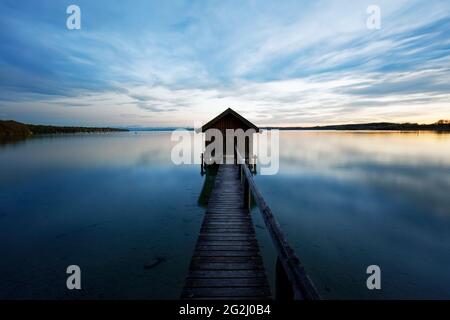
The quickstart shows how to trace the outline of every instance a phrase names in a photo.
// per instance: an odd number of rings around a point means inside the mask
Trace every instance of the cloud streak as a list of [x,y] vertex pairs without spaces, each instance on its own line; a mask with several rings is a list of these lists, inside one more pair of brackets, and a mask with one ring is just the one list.
[[408,121],[429,122],[449,117],[450,73],[450,4],[446,1],[378,1],[382,11],[382,29],[378,31],[367,30],[365,25],[367,1],[322,1],[244,2],[203,2],[181,1],[177,3],[138,1],[127,7],[117,1],[78,1],[82,11],[82,31],[65,30],[65,4],[44,0],[33,6],[28,2],[3,1],[0,5],[1,27],[0,40],[0,112],[2,116],[28,122],[165,126],[169,125],[192,126],[195,120],[205,121],[227,107],[233,107],[261,125],[308,125],[368,121]]

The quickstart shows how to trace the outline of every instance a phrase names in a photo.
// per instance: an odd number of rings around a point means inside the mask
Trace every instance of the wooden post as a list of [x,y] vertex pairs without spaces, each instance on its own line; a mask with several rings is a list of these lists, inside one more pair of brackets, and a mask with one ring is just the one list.
[[276,268],[276,298],[281,299],[310,300],[319,300],[320,296],[311,280],[306,274],[304,269],[298,257],[288,243],[284,235],[281,231],[279,224],[257,187],[250,170],[246,164],[241,164],[241,177],[243,192],[243,207],[250,210],[251,198],[254,198],[268,230],[278,254]]
[[203,176],[205,172],[204,171],[204,155],[202,152],[201,157],[201,175]]
[[251,191],[249,185],[249,183],[245,176],[244,177],[244,184],[243,188],[244,194],[244,208],[248,209],[250,213],[251,209]]
[[286,301],[287,300],[293,300],[294,298],[294,294],[292,288],[285,271],[279,258],[278,256],[276,261],[275,290],[275,296],[276,300]]

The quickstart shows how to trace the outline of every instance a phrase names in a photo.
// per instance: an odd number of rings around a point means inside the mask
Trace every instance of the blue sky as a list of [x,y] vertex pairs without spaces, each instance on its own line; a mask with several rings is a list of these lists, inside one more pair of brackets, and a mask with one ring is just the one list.
[[[433,122],[450,116],[450,2],[437,0],[419,1],[392,0],[388,1],[233,1],[151,1],[147,0],[119,1],[68,1],[42,0],[38,1],[0,0],[0,119],[12,119],[32,123],[80,125],[153,126],[193,126],[195,121],[206,121],[227,107],[232,107],[259,125],[306,125],[387,121]],[[81,9],[81,30],[67,30],[66,25],[66,7],[76,3]],[[366,28],[367,6],[377,4],[381,10],[381,30],[370,30]]]

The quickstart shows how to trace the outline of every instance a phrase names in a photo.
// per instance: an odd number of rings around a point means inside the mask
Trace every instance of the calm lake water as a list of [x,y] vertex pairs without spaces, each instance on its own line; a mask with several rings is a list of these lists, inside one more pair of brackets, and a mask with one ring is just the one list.
[[[174,166],[170,160],[171,142],[169,132],[122,133],[37,137],[20,143],[0,146],[0,298],[125,298],[176,299],[180,294],[205,209],[197,203],[203,184],[198,165]],[[431,133],[366,132],[292,132],[280,133],[280,172],[273,176],[256,176],[258,185],[315,284],[324,298],[450,298],[450,135]],[[269,276],[273,278],[275,256],[259,213],[255,209],[254,218]],[[66,290],[66,267],[72,264],[81,266],[83,291]],[[366,287],[366,268],[373,263],[381,267],[382,291],[369,291]]]

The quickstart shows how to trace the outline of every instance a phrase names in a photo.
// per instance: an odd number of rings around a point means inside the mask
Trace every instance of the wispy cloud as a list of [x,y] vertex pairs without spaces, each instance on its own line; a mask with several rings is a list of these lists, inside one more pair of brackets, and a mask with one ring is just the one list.
[[382,30],[366,29],[366,9],[371,1],[284,1],[278,4],[271,1],[227,2],[201,1],[136,1],[126,6],[120,1],[77,1],[82,10],[82,30],[70,31],[65,28],[65,8],[69,3],[44,0],[38,3],[27,1],[1,1],[0,13],[0,113],[5,117],[31,122],[132,125],[173,125],[192,126],[194,120],[206,120],[226,107],[233,107],[261,125],[297,124],[302,125],[383,120],[427,122],[449,117],[450,75],[450,4],[446,1],[377,1],[382,11]]

